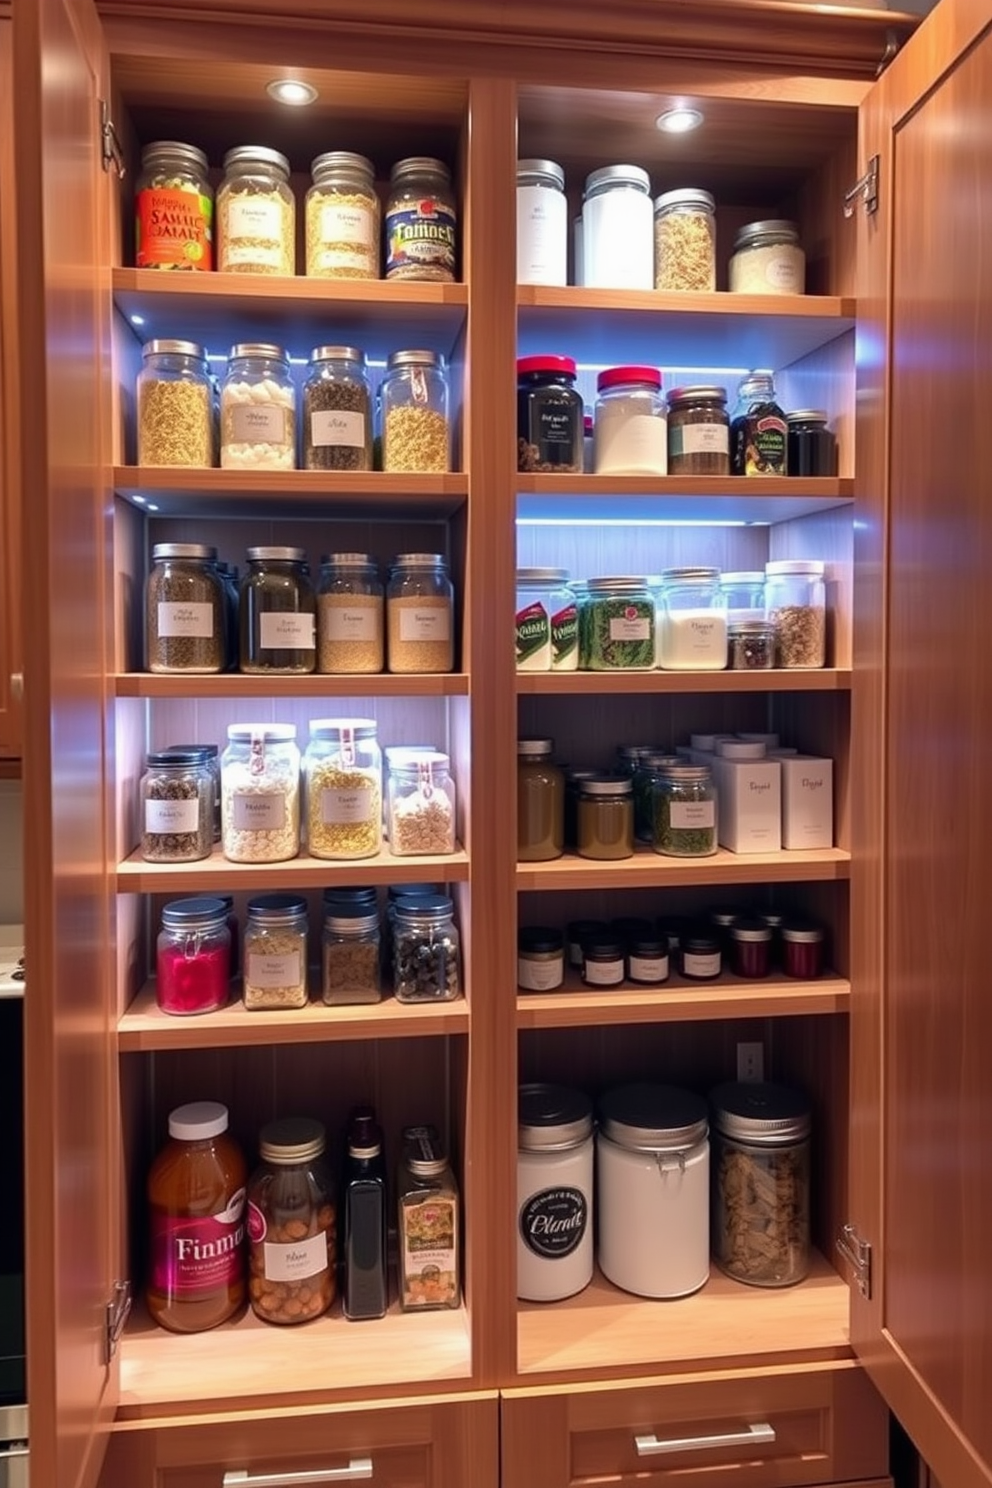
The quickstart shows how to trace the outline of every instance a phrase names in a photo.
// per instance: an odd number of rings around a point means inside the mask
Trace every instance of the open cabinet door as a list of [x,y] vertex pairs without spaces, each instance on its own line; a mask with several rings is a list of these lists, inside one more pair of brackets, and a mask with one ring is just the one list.
[[108,98],[97,17],[87,0],[29,0],[14,7],[22,449],[25,700],[24,760],[26,968],[27,1304],[31,1479],[43,1488],[93,1488],[116,1398],[116,1370],[108,1361],[106,1317],[115,1277],[117,1184],[113,1081],[116,1056],[109,967],[111,948],[107,815],[107,593],[110,507],[105,450],[110,382],[107,230],[110,190],[101,166],[99,98]]
[[858,489],[854,755],[858,763],[853,909],[851,1245],[870,1243],[871,1257],[852,1289],[853,1342],[884,1396],[945,1488],[987,1488],[992,1482],[992,1033],[989,932],[992,921],[992,666],[988,607],[992,554],[992,0],[941,0],[866,100],[861,119],[862,170],[878,155],[878,207],[872,215],[859,203]]

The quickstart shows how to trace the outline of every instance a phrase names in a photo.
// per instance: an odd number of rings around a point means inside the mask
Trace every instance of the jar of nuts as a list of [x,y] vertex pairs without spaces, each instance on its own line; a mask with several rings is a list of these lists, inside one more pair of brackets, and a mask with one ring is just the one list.
[[325,1128],[319,1121],[301,1117],[280,1119],[264,1126],[260,1135],[260,1163],[248,1185],[249,1289],[250,1304],[257,1317],[274,1324],[296,1324],[316,1318],[328,1310],[336,1293],[336,1205],[331,1174],[322,1159],[326,1144]]
[[307,917],[305,899],[288,893],[256,896],[248,902],[243,948],[243,1001],[247,1009],[280,1009],[305,1007],[307,1002]]
[[443,355],[429,350],[405,350],[390,353],[381,388],[383,468],[387,472],[418,473],[441,473],[450,470],[450,445],[447,379]]

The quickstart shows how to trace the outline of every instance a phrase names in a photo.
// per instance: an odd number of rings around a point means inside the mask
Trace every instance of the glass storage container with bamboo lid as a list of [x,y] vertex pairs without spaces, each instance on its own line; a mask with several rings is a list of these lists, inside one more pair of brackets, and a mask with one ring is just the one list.
[[152,564],[145,591],[147,669],[154,673],[216,673],[222,671],[225,663],[225,599],[223,585],[216,568],[217,550],[212,545],[168,542],[153,545]]
[[205,352],[199,343],[176,339],[154,339],[142,346],[142,366],[137,378],[137,460],[139,465],[193,468],[209,468],[215,463],[214,392]]
[[312,163],[312,185],[307,194],[305,206],[306,234],[306,274],[310,277],[368,280],[380,278],[380,210],[373,163],[361,154],[345,151],[331,151],[316,157]]
[[288,159],[280,152],[264,146],[249,145],[233,148],[224,155],[224,178],[217,193],[218,267],[221,272],[289,276],[295,273],[295,198],[289,182],[290,168]]
[[155,141],[143,147],[135,197],[135,267],[171,271],[211,271],[213,267],[213,223],[214,193],[209,182],[207,156],[197,147],[177,141]]

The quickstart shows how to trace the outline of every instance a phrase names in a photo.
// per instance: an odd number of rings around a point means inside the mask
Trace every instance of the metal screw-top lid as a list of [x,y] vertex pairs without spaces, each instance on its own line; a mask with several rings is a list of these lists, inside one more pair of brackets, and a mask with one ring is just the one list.
[[809,423],[813,424],[826,425],[829,416],[827,412],[822,410],[808,409],[804,410],[797,410],[786,414],[786,421],[788,425],[797,425]]
[[229,356],[231,361],[248,358],[258,358],[267,360],[278,361],[284,364],[288,364],[288,354],[283,347],[272,343],[249,342],[232,344]]
[[453,912],[453,900],[444,894],[422,894],[400,897],[394,901],[394,919],[397,926],[418,927],[437,926],[452,918]]
[[184,768],[204,766],[209,762],[209,756],[205,750],[193,749],[179,749],[174,747],[168,750],[151,752],[146,754],[146,765],[151,768]]
[[660,746],[647,744],[643,745],[621,744],[616,746],[616,755],[624,762],[636,762],[650,755],[662,752]]
[[421,366],[436,367],[443,370],[444,364],[444,359],[441,353],[426,349],[408,349],[390,353],[387,362],[387,371],[408,367]]
[[390,884],[387,890],[387,899],[391,901],[412,896],[435,895],[442,892],[441,884],[422,882],[407,882],[409,883]]
[[708,583],[720,580],[720,568],[704,566],[671,567],[662,571],[661,578],[663,585],[670,585],[702,583]]
[[443,178],[445,184],[450,184],[450,173],[443,161],[433,157],[409,157],[395,163],[391,169],[390,180],[393,185],[409,177],[420,175],[437,175]]
[[600,1099],[598,1106],[599,1123],[602,1134],[620,1146],[637,1151],[684,1151],[696,1145],[707,1136],[708,1114],[705,1100],[692,1092],[663,1084],[637,1083],[608,1090]]
[[286,743],[296,741],[296,724],[244,723],[228,724],[227,736],[230,741],[249,742],[256,738],[260,738],[266,742],[279,742]]
[[204,349],[199,343],[181,339],[153,339],[142,345],[142,358],[147,358],[157,355],[180,355],[189,357],[202,362],[207,358]]
[[775,632],[774,622],[758,620],[732,621],[728,623],[728,636],[744,638],[750,637],[767,639],[773,637]]
[[680,764],[676,766],[668,766],[660,770],[660,775],[665,779],[685,783],[701,783],[708,782],[711,778],[711,768],[706,765],[690,765]]
[[729,1082],[712,1089],[709,1097],[714,1129],[728,1136],[763,1145],[770,1145],[805,1138],[811,1130],[812,1109],[810,1100],[803,1091],[770,1082]]
[[522,1150],[554,1152],[566,1150],[584,1142],[593,1131],[593,1109],[591,1099],[581,1090],[549,1083],[530,1083],[519,1086],[518,1095],[518,1145]]
[[261,1160],[281,1165],[299,1164],[318,1157],[324,1152],[326,1144],[326,1134],[324,1125],[315,1119],[301,1117],[290,1117],[276,1120],[263,1126],[259,1140],[259,1148]]
[[248,901],[247,910],[249,917],[261,925],[270,926],[283,925],[295,922],[306,917],[306,902],[303,897],[291,894],[272,894],[254,897]]
[[799,244],[799,234],[797,225],[791,221],[779,219],[770,219],[750,223],[743,226],[736,232],[733,248],[735,252],[745,248],[754,248],[762,245],[762,240],[769,239],[786,243]]
[[168,1122],[169,1135],[176,1139],[190,1141],[205,1140],[223,1133],[228,1128],[229,1116],[228,1109],[224,1104],[214,1101],[199,1101],[185,1104],[170,1112]]
[[666,192],[655,198],[654,209],[656,214],[681,206],[701,208],[709,212],[715,212],[715,199],[712,194],[702,189],[692,188],[682,188]]
[[588,592],[592,595],[598,595],[611,592],[628,593],[635,591],[647,591],[647,584],[645,578],[636,576],[603,576],[605,577],[589,578],[588,583]]
[[198,148],[186,143],[174,141],[154,141],[143,147],[141,155],[141,165],[143,170],[150,167],[161,160],[179,161],[194,168],[200,174],[205,176],[208,169],[208,160],[206,154]]
[[683,952],[696,955],[712,955],[720,951],[720,940],[716,932],[702,926],[684,932],[680,939],[680,947]]
[[617,187],[628,187],[636,189],[646,194],[650,193],[650,178],[647,171],[635,165],[619,164],[605,167],[593,171],[586,177],[584,194],[586,198]]
[[356,906],[360,906],[377,903],[377,892],[374,886],[350,887],[341,887],[331,886],[323,890],[323,901],[325,905],[332,901],[338,904],[350,904]]
[[543,585],[549,587],[566,584],[568,580],[568,570],[559,568],[544,568],[537,567],[516,569],[516,585]]
[[219,756],[219,747],[215,744],[173,744],[158,752],[163,755],[184,754],[194,752],[198,755],[212,761]]
[[780,925],[780,932],[783,940],[794,943],[815,944],[822,942],[824,938],[824,933],[822,928],[818,926],[796,922],[785,922]]
[[324,929],[347,938],[359,938],[379,928],[378,910],[365,905],[342,904],[336,901],[324,899]]
[[404,1157],[411,1172],[419,1176],[435,1176],[443,1172],[447,1165],[447,1158],[436,1129],[433,1125],[406,1127],[403,1132]]
[[552,756],[554,749],[554,741],[550,739],[517,739],[517,752],[518,758],[536,759],[547,759]]
[[589,778],[580,780],[578,786],[579,796],[589,796],[601,798],[615,798],[631,796],[633,788],[633,782],[630,776],[618,776],[599,775]]
[[322,566],[334,568],[377,568],[376,558],[372,554],[355,552],[340,552],[321,555],[321,562]]
[[324,739],[336,742],[349,737],[356,739],[375,739],[377,734],[377,722],[373,719],[361,718],[329,719],[309,720],[310,739]]
[[723,571],[721,575],[721,586],[746,586],[750,585],[759,586],[764,582],[764,571]]
[[290,171],[289,161],[280,151],[264,146],[245,145],[230,149],[224,154],[223,164],[225,172],[234,165],[257,164],[274,168],[288,178]]
[[340,174],[358,180],[363,184],[373,185],[375,172],[373,163],[366,157],[358,153],[343,151],[333,151],[321,154],[312,160],[311,171],[315,184],[320,184],[326,177]]
[[758,919],[735,918],[730,928],[731,937],[736,941],[752,943],[769,942],[772,937],[772,929],[764,920]]
[[365,353],[360,349],[355,347],[338,345],[324,345],[313,348],[310,358],[311,363],[319,363],[331,361],[342,361],[354,364],[364,370],[365,364]]
[[164,928],[187,931],[194,931],[213,927],[217,922],[226,923],[228,908],[222,898],[210,896],[198,896],[173,901],[165,905],[161,912],[162,924]]
[[306,550],[300,547],[271,545],[249,547],[246,552],[246,557],[249,562],[279,561],[306,562]]
[[674,755],[664,751],[659,751],[641,755],[637,762],[637,766],[639,770],[645,769],[654,770],[666,769],[670,767],[681,767],[683,763],[682,756]]
[[694,385],[673,388],[666,395],[670,410],[681,404],[690,405],[696,403],[719,402],[725,404],[727,400],[727,393],[724,387],[713,385]]
[[391,562],[391,569],[407,569],[446,568],[447,562],[445,555],[429,553],[406,553],[396,555]]
[[154,544],[152,550],[152,557],[153,561],[172,558],[177,559],[194,559],[208,561],[215,561],[217,557],[217,549],[213,546],[195,543],[179,543],[170,542]]
[[540,184],[547,184],[564,191],[565,175],[563,168],[554,161],[534,158],[524,158],[517,161],[516,174],[517,185]]

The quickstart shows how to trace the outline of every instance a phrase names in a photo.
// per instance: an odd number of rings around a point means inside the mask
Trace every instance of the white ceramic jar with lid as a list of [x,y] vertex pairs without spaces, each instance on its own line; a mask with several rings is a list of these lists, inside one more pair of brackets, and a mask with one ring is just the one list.
[[583,204],[583,284],[590,288],[652,289],[654,285],[653,211],[648,173],[636,165],[618,164],[595,170],[586,177]]
[[519,159],[517,165],[516,209],[517,283],[525,284],[565,286],[567,282],[568,208],[564,188],[565,180],[563,168],[553,161],[538,159]]
[[518,1102],[518,1163],[517,1296],[524,1300],[550,1302],[574,1295],[590,1283],[593,1270],[593,1239],[592,1228],[594,1172],[592,1103],[582,1091],[551,1084],[527,1084],[520,1086]]

